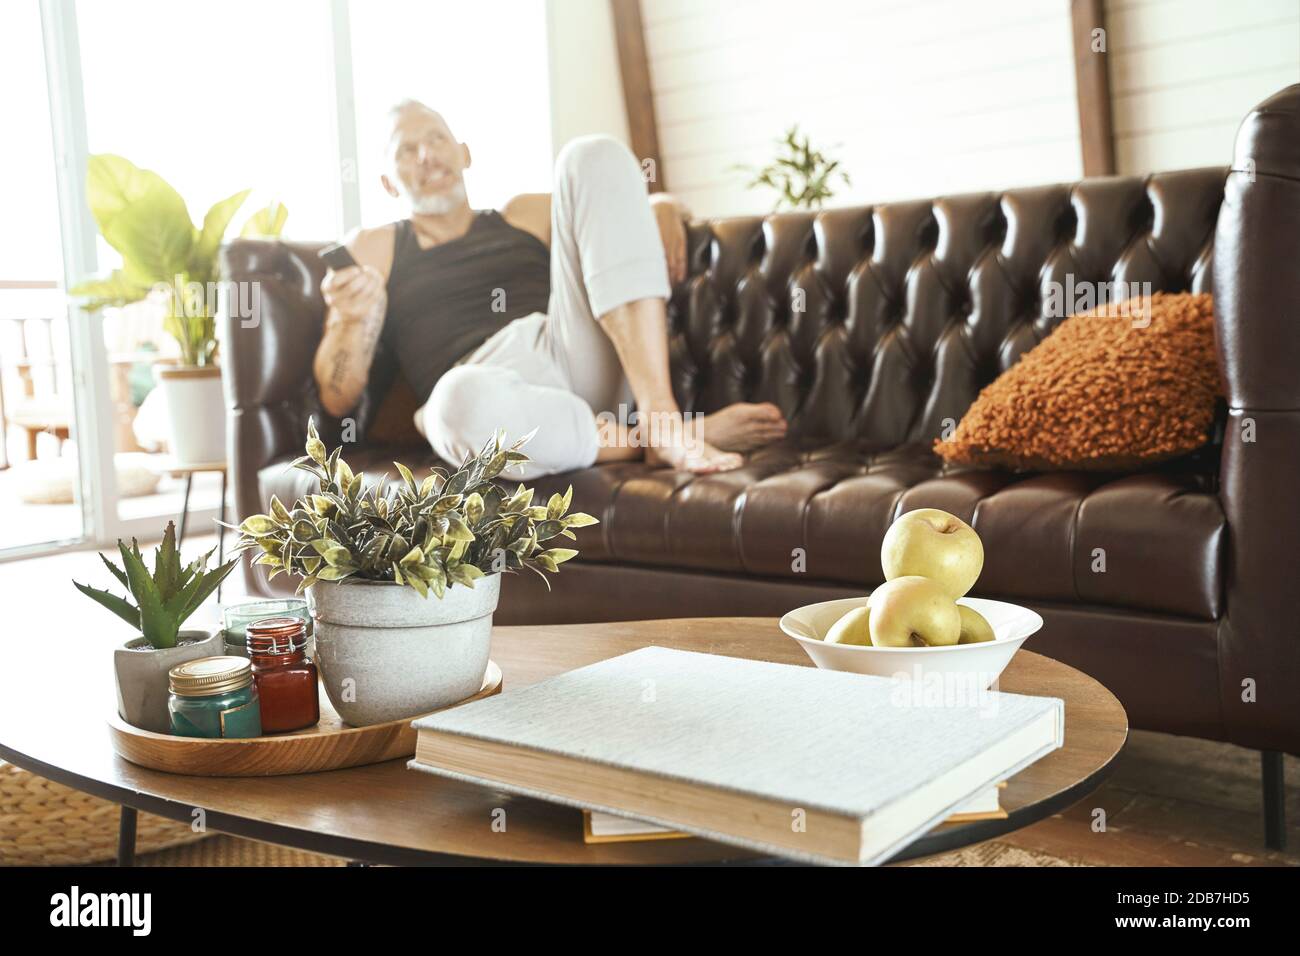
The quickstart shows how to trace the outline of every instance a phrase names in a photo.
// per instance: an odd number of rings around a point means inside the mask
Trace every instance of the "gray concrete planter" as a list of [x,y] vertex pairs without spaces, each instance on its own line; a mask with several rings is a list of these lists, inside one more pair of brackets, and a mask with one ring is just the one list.
[[457,584],[447,589],[442,600],[431,594],[426,600],[411,588],[387,582],[349,580],[338,583],[318,582],[309,589],[315,623],[316,661],[329,699],[343,720],[353,726],[365,726],[419,715],[464,699],[479,691],[489,658],[492,614],[497,606],[500,588],[500,573],[481,578],[472,589]]
[[153,732],[167,734],[171,732],[168,705],[169,686],[168,673],[172,667],[191,660],[222,655],[224,651],[224,633],[220,630],[183,629],[179,633],[177,646],[163,649],[153,649],[143,637],[136,638],[115,650],[114,661],[119,715],[129,724]]

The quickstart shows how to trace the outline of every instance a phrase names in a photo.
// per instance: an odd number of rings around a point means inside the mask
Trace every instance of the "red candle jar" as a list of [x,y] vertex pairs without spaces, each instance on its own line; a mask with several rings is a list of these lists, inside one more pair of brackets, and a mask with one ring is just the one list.
[[259,697],[262,728],[263,734],[292,731],[314,726],[320,720],[317,675],[317,667],[305,654],[307,639],[305,622],[297,618],[280,617],[261,620],[249,625],[246,632],[246,644]]

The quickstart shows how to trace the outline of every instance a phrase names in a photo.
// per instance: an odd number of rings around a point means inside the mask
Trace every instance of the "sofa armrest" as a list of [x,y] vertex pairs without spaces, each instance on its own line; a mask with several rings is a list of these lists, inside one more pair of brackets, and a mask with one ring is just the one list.
[[[1296,261],[1296,237],[1300,235],[1300,85],[1292,85],[1269,98],[1246,117],[1240,129],[1218,221],[1214,255],[1217,345],[1229,409],[1220,474],[1220,495],[1229,526],[1225,616],[1220,625],[1219,654],[1223,715],[1233,740],[1255,747],[1300,753],[1300,591],[1295,584],[1295,555],[1300,536],[1300,307],[1300,269]],[[1245,688],[1254,684],[1253,703]]]
[[325,270],[316,253],[324,245],[238,239],[223,248],[221,259],[226,288],[225,304],[220,313],[223,376],[227,409],[227,445],[237,518],[264,510],[257,488],[257,471],[269,463],[300,453],[308,416],[322,418],[312,370],[313,357],[322,332],[325,307],[318,288]]

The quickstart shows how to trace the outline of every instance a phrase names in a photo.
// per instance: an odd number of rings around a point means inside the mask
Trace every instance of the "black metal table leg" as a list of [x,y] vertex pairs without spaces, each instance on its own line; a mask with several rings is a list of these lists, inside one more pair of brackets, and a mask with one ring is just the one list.
[[1283,754],[1279,751],[1261,751],[1261,762],[1265,835],[1265,844],[1267,848],[1275,850],[1284,850],[1286,845],[1285,810],[1285,794],[1283,760]]
[[193,472],[189,471],[186,476],[184,493],[176,544],[178,551],[183,543],[186,530],[190,495],[193,477]]
[[[218,538],[218,551],[217,566],[220,567],[224,562],[224,538],[226,531],[224,523],[226,520],[227,470],[223,470],[221,474],[219,511]],[[217,603],[221,602],[221,592],[224,584],[224,579],[217,587]]]
[[117,866],[122,867],[134,866],[138,813],[136,809],[122,804],[120,814],[117,859]]

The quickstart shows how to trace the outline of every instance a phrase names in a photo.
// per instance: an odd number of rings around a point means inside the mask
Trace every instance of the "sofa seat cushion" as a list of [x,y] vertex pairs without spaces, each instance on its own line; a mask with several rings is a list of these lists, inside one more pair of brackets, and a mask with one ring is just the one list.
[[851,443],[803,447],[791,442],[758,451],[737,471],[701,476],[629,463],[604,465],[535,481],[539,494],[548,495],[573,483],[575,505],[603,522],[579,533],[581,559],[827,582],[872,588],[884,582],[879,556],[884,533],[898,514],[924,507],[942,508],[973,524],[985,544],[985,567],[972,595],[998,598],[1070,602],[1170,613],[1209,621],[1221,614],[1225,515],[1203,476],[1170,470],[1124,475],[1061,472],[1037,475],[947,467],[921,445],[879,449]]
[[[1217,497],[1198,474],[1170,469],[1121,476],[1064,472],[1034,475],[947,466],[919,443],[886,449],[859,443],[818,443],[805,440],[780,443],[756,452],[736,471],[700,476],[632,463],[609,464],[532,481],[540,501],[572,484],[574,507],[598,517],[602,523],[577,533],[581,559],[832,583],[870,589],[884,581],[878,553],[887,528],[898,515],[922,507],[942,508],[973,524],[985,546],[985,567],[973,595],[1027,601],[1054,601],[1162,612],[1208,621],[1220,617],[1225,520]],[[401,460],[419,476],[439,461],[427,447],[381,446],[349,449],[344,457],[352,468],[373,478],[396,476],[392,461]],[[316,487],[310,474],[278,463],[260,470],[259,489],[263,503],[274,492],[287,504]]]

